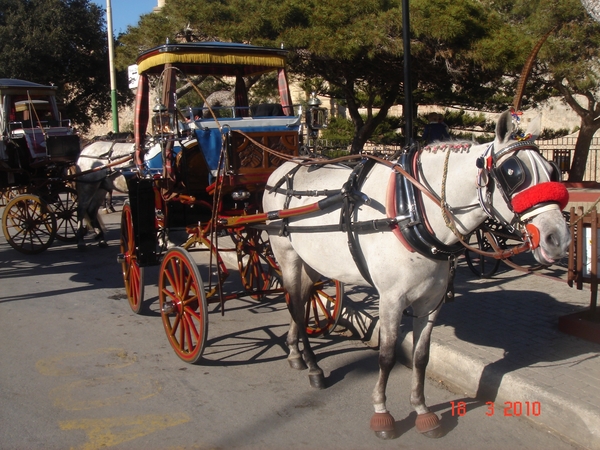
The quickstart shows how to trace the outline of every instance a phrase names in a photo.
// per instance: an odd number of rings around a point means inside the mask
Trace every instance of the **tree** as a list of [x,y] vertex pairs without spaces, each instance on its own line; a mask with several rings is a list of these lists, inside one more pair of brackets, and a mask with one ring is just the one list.
[[[541,48],[525,90],[524,107],[535,106],[550,97],[560,96],[581,118],[581,125],[575,148],[574,157],[569,173],[569,181],[581,181],[584,175],[591,141],[594,134],[600,127],[600,98],[598,93],[600,66],[600,26],[585,11],[579,0],[516,0],[504,2],[503,17],[515,30],[519,30],[522,48],[531,49],[542,36],[550,31],[548,38]],[[514,60],[524,62],[527,52]]]
[[[64,115],[72,119],[81,130],[86,130],[93,121],[106,119],[111,109],[107,39],[103,10],[88,0],[0,0],[0,77],[23,79],[43,84],[50,84],[58,86],[58,95],[64,102]],[[121,77],[121,101],[127,100],[131,95],[124,87],[127,77]]]
[[[191,3],[185,0],[169,0],[157,18],[143,17],[138,27],[131,29],[119,40],[126,46],[121,49],[131,60],[133,52],[158,44],[150,30],[161,29],[161,43],[169,32],[169,39],[190,41],[217,39],[279,47],[282,43],[290,50],[289,69],[301,79],[313,79],[321,89],[319,93],[343,100],[354,123],[353,152],[358,152],[387,115],[390,107],[403,102],[404,90],[403,77],[402,13],[400,0],[309,1],[226,0]],[[503,74],[501,68],[479,66],[473,58],[473,45],[502,24],[477,0],[457,0],[451,4],[445,0],[412,0],[411,20],[414,25],[413,64],[415,103],[473,104],[473,99],[490,99],[495,88],[494,82]]]

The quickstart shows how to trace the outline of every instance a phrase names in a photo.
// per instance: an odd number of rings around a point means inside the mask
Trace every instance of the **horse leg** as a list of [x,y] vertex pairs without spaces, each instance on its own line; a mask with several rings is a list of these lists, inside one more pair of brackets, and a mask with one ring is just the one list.
[[[269,238],[274,255],[281,268],[283,282],[288,298],[288,308],[292,319],[286,340],[289,351],[288,362],[292,368],[299,370],[309,369],[309,378],[311,386],[317,388],[325,388],[325,381],[323,372],[317,364],[315,355],[311,348],[306,331],[305,318],[305,310],[313,285],[320,275],[305,264],[295,251],[286,237],[271,235]],[[300,340],[302,344],[302,352],[299,346]]]
[[415,423],[417,431],[428,437],[435,438],[440,438],[443,434],[439,419],[436,414],[430,411],[426,404],[424,392],[426,369],[429,360],[431,335],[435,321],[441,308],[424,317],[419,314],[417,309],[413,308],[416,316],[413,320],[413,365],[410,402],[418,415]]
[[77,222],[78,226],[76,234],[77,244],[78,251],[86,251],[86,246],[84,237],[87,233],[87,227],[86,223],[89,219],[87,212],[90,201],[92,198],[95,191],[95,185],[79,182],[76,185],[78,202],[77,203]]
[[99,247],[104,248],[109,246],[105,240],[103,227],[100,221],[101,220],[98,214],[100,207],[104,201],[107,191],[100,188],[96,193],[88,206],[87,211],[88,216],[90,220],[90,223],[96,235],[95,239],[98,243]]
[[[371,419],[370,426],[377,436],[382,439],[393,439],[395,436],[395,421],[392,415],[388,411],[386,407],[386,397],[385,393],[390,374],[396,362],[396,344],[401,318],[402,306],[402,302],[396,301],[389,301],[386,303],[382,297],[380,300],[380,328],[379,373],[378,380],[373,391],[372,398],[375,412]],[[397,305],[389,309],[387,305]]]
[[[311,269],[302,262],[297,267],[296,274],[293,279],[297,282],[286,284],[286,278],[284,274],[284,284],[289,296],[288,308],[292,317],[292,321],[286,342],[290,351],[288,358],[291,368],[301,369],[308,367],[309,371],[308,375],[311,387],[321,389],[325,388],[325,379],[322,369],[318,366],[315,354],[312,350],[306,331],[305,316],[305,309],[313,286],[319,276],[315,271]],[[300,352],[298,343],[302,341],[302,352]],[[303,362],[299,357],[301,353]]]
[[305,370],[308,368],[303,358],[298,345],[299,340],[299,336],[298,327],[292,318],[290,325],[287,336],[286,341],[286,345],[288,346],[289,352],[287,359],[290,367],[296,370]]

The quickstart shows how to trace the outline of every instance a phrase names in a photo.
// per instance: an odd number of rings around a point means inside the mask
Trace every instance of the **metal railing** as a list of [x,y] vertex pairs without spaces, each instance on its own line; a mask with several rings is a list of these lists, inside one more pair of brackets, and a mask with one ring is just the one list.
[[[546,159],[556,162],[563,173],[564,180],[568,182],[568,177],[566,174],[570,167],[573,159],[575,146],[578,137],[563,137],[550,140],[540,140],[536,141],[542,154]],[[594,137],[591,142],[583,181],[591,181],[595,182],[600,180],[600,169],[598,156],[600,152],[600,137]]]
[[[550,161],[554,161],[558,166],[563,174],[564,181],[568,181],[568,177],[567,172],[571,166],[574,154],[577,137],[563,137],[549,140],[538,140],[536,142],[543,156]],[[600,181],[600,137],[594,137],[591,143],[583,181],[591,181],[595,182]],[[349,143],[340,141],[333,141],[321,139],[317,139],[316,141],[310,140],[309,145],[315,145],[324,155],[334,150],[339,150],[343,148],[349,148]],[[392,155],[403,147],[395,145],[376,145],[368,142],[364,147],[363,151],[367,153],[377,153],[387,155]]]

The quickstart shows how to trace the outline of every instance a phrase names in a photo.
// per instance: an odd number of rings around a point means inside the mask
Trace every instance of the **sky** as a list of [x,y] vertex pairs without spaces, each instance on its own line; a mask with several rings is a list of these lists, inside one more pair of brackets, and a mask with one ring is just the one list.
[[[126,31],[128,25],[136,26],[141,15],[151,13],[153,9],[157,6],[158,2],[157,0],[111,0],[112,17],[113,25],[113,33],[115,37],[119,34]],[[100,6],[105,10],[107,9],[107,0],[93,0],[94,3]]]

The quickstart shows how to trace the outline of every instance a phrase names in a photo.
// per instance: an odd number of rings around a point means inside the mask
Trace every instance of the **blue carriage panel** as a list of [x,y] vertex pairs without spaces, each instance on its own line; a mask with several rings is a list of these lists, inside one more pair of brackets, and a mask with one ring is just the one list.
[[[286,134],[292,132],[298,132],[300,128],[300,117],[290,117],[246,118],[231,118],[220,122],[221,127],[225,130],[229,130],[240,131],[251,136],[264,133],[281,134]],[[217,127],[214,121],[210,120],[201,120],[195,122],[195,135],[210,170],[213,171],[217,170],[222,146],[222,136],[221,132]]]

